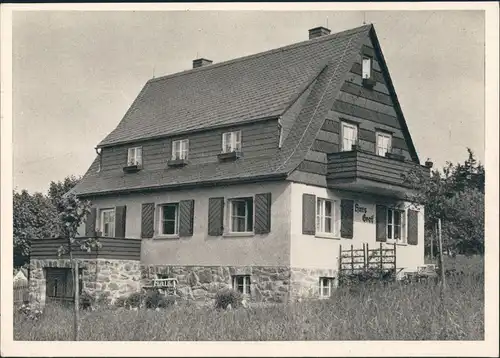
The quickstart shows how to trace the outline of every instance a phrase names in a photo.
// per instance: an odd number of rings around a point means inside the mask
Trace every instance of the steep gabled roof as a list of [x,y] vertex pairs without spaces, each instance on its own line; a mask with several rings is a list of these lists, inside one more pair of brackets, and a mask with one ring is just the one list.
[[148,138],[160,137],[217,126],[239,124],[257,119],[275,117],[282,115],[307,81],[311,78],[326,61],[335,59],[339,52],[352,37],[368,31],[372,25],[367,25],[339,33],[325,36],[257,54],[149,80],[119,124],[98,146],[106,146]]
[[[182,72],[148,81],[117,128],[100,143],[101,147],[147,139],[156,138],[206,129],[280,117],[285,131],[282,147],[251,158],[241,158],[236,161],[222,162],[211,162],[187,166],[179,170],[170,170],[145,168],[134,175],[126,175],[121,170],[97,172],[97,158],[74,190],[78,195],[92,195],[184,187],[281,178],[286,178],[303,160],[322,125],[326,114],[330,109],[360,50],[364,40],[369,33],[374,36],[377,51],[383,59],[373,26],[367,25],[347,31],[326,36],[258,54]],[[387,83],[392,96],[396,99],[396,108],[412,157],[418,159],[391,81],[387,78]],[[388,74],[386,64],[382,59],[383,71]]]

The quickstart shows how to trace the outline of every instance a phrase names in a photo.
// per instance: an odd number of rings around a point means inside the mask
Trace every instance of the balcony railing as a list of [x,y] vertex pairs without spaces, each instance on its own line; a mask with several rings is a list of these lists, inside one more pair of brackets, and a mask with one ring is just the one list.
[[[128,260],[140,260],[141,246],[141,239],[108,237],[97,237],[102,247],[93,249],[89,252],[80,249],[79,241],[87,239],[89,237],[78,237],[72,248],[73,257],[84,259],[94,259],[98,258]],[[67,246],[68,241],[64,238],[46,238],[48,239],[34,240],[31,243],[31,252],[30,257],[33,259],[65,259],[69,258],[69,253],[58,256],[58,250],[61,245]]]
[[329,187],[333,188],[375,193],[400,197],[402,197],[411,190],[410,184],[405,181],[406,175],[412,170],[416,168],[429,174],[429,169],[414,162],[379,156],[373,153],[357,149],[350,151],[332,153],[328,154],[327,183]]

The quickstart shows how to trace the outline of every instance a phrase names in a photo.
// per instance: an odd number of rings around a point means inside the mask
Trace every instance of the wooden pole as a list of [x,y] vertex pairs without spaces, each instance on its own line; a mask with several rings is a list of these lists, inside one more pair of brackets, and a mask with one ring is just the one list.
[[396,243],[394,243],[394,250],[393,252],[394,256],[393,260],[394,258],[394,280],[396,283],[397,279],[397,265],[396,256],[397,258],[396,251]]
[[438,231],[439,251],[439,262],[441,275],[441,279],[442,289],[446,288],[445,275],[445,270],[443,261],[442,242],[441,220],[439,217],[438,222]]
[[436,223],[434,226],[434,231],[432,235],[431,234],[430,243],[430,251],[431,263],[435,263],[434,258],[433,248],[434,240],[434,235],[438,234],[437,233]]
[[380,246],[379,258],[380,260],[380,275],[382,274],[383,268],[383,254],[382,243],[381,241]]
[[77,341],[79,340],[79,272],[78,263],[76,260],[74,263],[74,284],[73,286],[75,290],[74,299],[75,300],[74,305],[74,340]]
[[342,273],[342,246],[340,243],[339,250],[339,270],[338,274],[339,278],[339,284],[342,280],[342,277],[341,279]]
[[351,274],[354,275],[354,256],[353,245],[351,245]]

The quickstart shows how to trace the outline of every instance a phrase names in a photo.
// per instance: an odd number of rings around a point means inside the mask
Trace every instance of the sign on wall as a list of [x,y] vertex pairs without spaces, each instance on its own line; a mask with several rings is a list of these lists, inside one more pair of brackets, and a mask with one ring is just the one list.
[[355,203],[354,207],[355,221],[366,223],[371,223],[371,224],[375,223],[375,210],[374,205],[369,204]]

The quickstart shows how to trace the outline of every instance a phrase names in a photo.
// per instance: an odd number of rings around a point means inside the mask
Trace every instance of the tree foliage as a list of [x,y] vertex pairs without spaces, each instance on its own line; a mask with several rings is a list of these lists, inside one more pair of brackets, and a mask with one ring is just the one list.
[[[468,147],[468,158],[462,163],[453,164],[449,161],[441,170],[433,170],[429,177],[419,170],[414,170],[408,174],[406,180],[413,188],[413,192],[407,195],[407,199],[417,205],[424,205],[426,218],[425,231],[426,237],[435,237],[435,225],[440,217],[442,222],[442,228],[443,248],[449,252],[466,254],[483,253],[484,249],[484,195],[485,173],[484,166],[477,161],[472,151]],[[426,245],[428,250],[430,244],[427,240]]]
[[60,214],[63,207],[63,198],[66,193],[78,183],[79,178],[73,176],[69,176],[62,181],[55,182],[51,181],[47,195],[38,192],[31,194],[25,190],[18,192],[13,191],[13,229],[14,251],[14,266],[19,267],[28,263],[31,244],[31,241],[51,237],[62,237],[64,233]]

